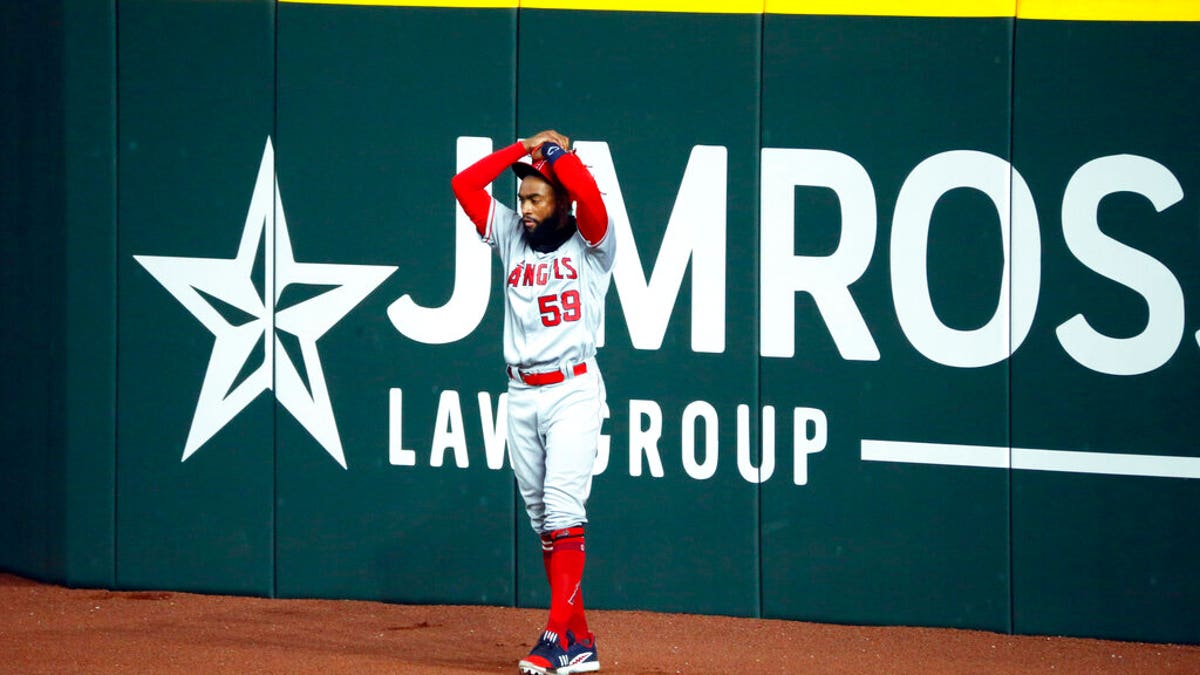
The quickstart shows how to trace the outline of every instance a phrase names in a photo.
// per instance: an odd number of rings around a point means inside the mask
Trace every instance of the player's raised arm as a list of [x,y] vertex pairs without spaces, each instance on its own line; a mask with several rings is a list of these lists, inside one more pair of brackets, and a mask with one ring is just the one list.
[[482,237],[488,236],[490,216],[493,212],[492,199],[486,192],[486,187],[513,163],[521,159],[528,151],[526,145],[520,142],[516,142],[511,145],[496,151],[473,164],[452,178],[451,185],[456,198]]
[[552,141],[541,146],[538,150],[552,166],[555,175],[577,204],[576,215],[578,229],[589,246],[594,246],[604,239],[608,228],[608,214],[600,192],[594,178],[575,154]]

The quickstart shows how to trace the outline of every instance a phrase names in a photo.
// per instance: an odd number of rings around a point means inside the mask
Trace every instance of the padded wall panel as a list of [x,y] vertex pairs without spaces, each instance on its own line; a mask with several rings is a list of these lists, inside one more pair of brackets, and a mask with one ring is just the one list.
[[[590,605],[749,615],[757,614],[757,482],[743,479],[737,464],[737,408],[746,405],[750,430],[758,427],[757,364],[754,353],[755,254],[760,30],[761,16],[521,10],[519,30],[518,132],[528,134],[552,127],[590,145],[579,145],[584,163],[594,167],[611,217],[627,219],[631,239],[618,238],[617,267],[607,301],[606,345],[600,352],[611,414],[603,429],[611,440],[607,468],[596,478],[592,495],[587,590]],[[524,524],[517,543],[520,602],[545,603],[536,539]],[[664,242],[678,236],[692,248],[682,280],[672,284],[671,266],[683,264],[683,253]],[[694,402],[709,405],[703,418],[684,417]],[[696,442],[683,444],[685,421]],[[710,448],[705,441],[710,424],[717,440]],[[659,332],[650,329],[655,319],[666,324]],[[713,320],[713,309],[724,310],[723,320]],[[757,457],[757,435],[748,446]],[[689,470],[684,453],[697,464]],[[662,470],[650,462],[648,447]]]
[[[498,147],[513,142],[515,11],[285,5],[280,7],[278,131],[280,187],[294,259],[303,263],[346,265],[323,282],[318,273],[292,276],[281,307],[313,297],[311,308],[337,283],[371,292],[358,304],[337,303],[326,316],[332,319],[348,310],[316,343],[316,358],[299,353],[297,339],[284,345],[314,395],[326,386],[337,441],[344,450],[345,469],[334,459],[333,442],[301,424],[323,425],[316,410],[278,408],[278,566],[280,595],[381,598],[403,602],[513,603],[513,482],[508,463],[489,468],[478,396],[485,394],[490,435],[504,384],[498,266],[487,267],[491,254],[468,225],[461,233],[449,180],[457,170],[459,137]],[[476,270],[481,271],[482,315],[451,302],[457,280]],[[420,329],[455,322],[477,322],[450,344],[432,344]],[[482,257],[458,267],[455,244],[461,235]],[[426,308],[393,322],[389,308],[407,303]],[[457,440],[433,445],[449,429]],[[313,378],[319,364],[325,385]],[[507,177],[496,189],[512,189]]]
[[274,225],[270,171],[254,198],[274,115],[274,2],[123,0],[118,7],[119,129],[119,280],[117,507],[117,582],[124,588],[157,587],[267,595],[273,592],[274,419],[270,382],[273,354],[265,347],[270,318],[263,285],[270,274],[267,231]]
[[[779,320],[763,331],[762,402],[779,408],[779,478],[763,486],[763,609],[767,616],[854,623],[915,623],[1005,630],[1008,626],[1008,477],[1005,471],[865,461],[867,441],[1006,446],[1008,432],[1007,295],[1001,287],[1007,253],[999,222],[1007,213],[1008,112],[1012,21],[766,15],[763,96],[764,191],[764,214],[763,320],[794,311],[794,321]],[[994,186],[993,199],[967,184],[965,166],[979,167],[977,184]],[[819,410],[802,412],[801,446],[819,453],[794,453],[796,407]],[[954,332],[980,331],[989,324],[996,332],[955,343]],[[779,250],[780,234],[791,229],[794,250]],[[797,461],[805,462],[807,483],[797,486]],[[828,435],[823,450],[816,441],[820,428]],[[799,289],[793,300],[775,287]],[[792,325],[795,343],[782,331]]]

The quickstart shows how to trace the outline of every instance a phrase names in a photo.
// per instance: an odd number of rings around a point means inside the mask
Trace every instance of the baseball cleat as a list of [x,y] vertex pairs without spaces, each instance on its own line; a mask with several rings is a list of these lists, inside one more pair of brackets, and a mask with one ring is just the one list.
[[584,639],[576,640],[573,632],[567,631],[568,646],[566,656],[567,660],[566,665],[560,666],[557,670],[557,675],[567,675],[575,673],[585,673],[596,672],[600,670],[600,665],[597,653],[594,634],[590,633]]
[[519,671],[523,675],[552,675],[558,672],[558,668],[569,663],[567,652],[561,645],[557,634],[551,631],[545,631],[528,656],[518,662]]

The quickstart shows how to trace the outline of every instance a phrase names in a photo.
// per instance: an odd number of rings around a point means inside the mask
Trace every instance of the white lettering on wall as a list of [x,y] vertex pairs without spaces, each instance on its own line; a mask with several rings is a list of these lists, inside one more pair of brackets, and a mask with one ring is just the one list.
[[726,178],[727,152],[725,147],[697,145],[692,149],[656,260],[648,277],[645,273],[607,142],[580,142],[575,144],[579,156],[592,172],[602,193],[617,239],[617,256],[613,272],[613,281],[627,322],[632,344],[636,349],[655,350],[660,348],[690,260],[692,266],[691,287],[691,347],[694,352],[722,353],[725,348],[726,269]]
[[[917,165],[904,182],[897,198],[893,221],[890,256],[892,291],[895,309],[901,328],[914,348],[930,360],[945,365],[964,368],[987,366],[1007,359],[1025,339],[1033,323],[1040,286],[1040,235],[1033,197],[1023,178],[1003,159],[983,152],[959,150],[936,154]],[[935,205],[944,194],[958,188],[974,188],[991,199],[999,216],[1004,260],[1000,291],[993,316],[982,328],[961,331],[943,324],[933,308],[928,280],[927,257],[930,223]]]
[[[681,422],[681,442],[682,464],[688,476],[697,480],[705,480],[711,478],[716,473],[718,461],[718,437],[719,423],[716,409],[710,404],[704,401],[694,401],[684,409]],[[704,460],[698,460],[695,438],[696,425],[700,420],[703,424],[704,432],[703,452]]]
[[[642,476],[642,458],[644,455],[652,477],[659,478],[665,476],[658,446],[658,442],[662,433],[662,411],[655,401],[634,399],[629,402],[629,468],[630,476]],[[641,423],[644,417],[646,426]]]
[[[492,255],[490,247],[481,241],[474,226],[460,206],[456,205],[454,285],[450,299],[442,307],[432,308],[419,306],[407,293],[395,301],[387,309],[388,317],[399,332],[414,341],[429,344],[443,344],[455,342],[468,336],[481,322],[489,302]],[[460,137],[457,141],[456,165],[459,172],[493,151],[490,138]],[[418,227],[424,225],[399,223],[396,227]]]
[[[920,161],[901,185],[892,217],[888,259],[893,305],[901,331],[914,349],[935,363],[958,368],[979,368],[1010,358],[1028,337],[1038,308],[1041,278],[1041,237],[1033,197],[1022,175],[1005,159],[977,150],[950,150]],[[850,288],[869,270],[878,233],[876,196],[870,176],[857,160],[839,151],[764,147],[761,152],[758,345],[762,357],[793,358],[796,353],[796,294],[810,295],[843,360],[878,361],[882,354]],[[647,275],[607,143],[581,140],[575,146],[603,191],[620,249],[613,278],[634,348],[660,350],[689,267],[691,271],[691,351],[722,354],[726,345],[727,279],[727,149],[721,146],[693,146],[658,250]],[[1185,330],[1184,296],[1179,279],[1158,259],[1102,233],[1096,220],[1104,196],[1125,191],[1145,196],[1159,213],[1183,199],[1183,188],[1170,170],[1154,160],[1133,155],[1114,155],[1087,162],[1072,177],[1061,202],[1063,235],[1070,253],[1091,270],[1136,292],[1148,305],[1145,328],[1133,336],[1104,335],[1080,312],[1056,327],[1057,340],[1068,355],[1084,367],[1104,374],[1135,375],[1159,369],[1176,354]],[[980,301],[995,309],[984,326],[966,331],[943,324],[933,306],[928,271],[931,218],[940,198],[955,189],[975,189],[991,199],[999,219],[1003,258],[999,295]],[[440,307],[422,307],[409,295],[400,296],[387,310],[396,329],[414,341],[430,344],[453,343],[477,329],[489,304],[492,255],[460,208],[456,208],[454,285],[448,301]],[[829,189],[837,198],[841,231],[836,250],[827,256],[796,255],[796,189]],[[457,166],[461,169],[492,151],[491,139],[466,136],[457,139]],[[388,453],[397,465],[414,460],[397,444]],[[597,342],[605,342],[603,322]]]
[[1184,332],[1184,297],[1179,282],[1166,266],[1147,254],[1106,236],[1099,228],[1097,217],[1100,202],[1106,195],[1126,191],[1145,196],[1159,213],[1184,198],[1179,181],[1166,167],[1148,158],[1131,155],[1116,155],[1095,159],[1085,164],[1070,178],[1062,203],[1063,234],[1068,247],[1074,256],[1093,271],[1133,290],[1143,297],[1148,306],[1148,320],[1142,332],[1130,337],[1112,337],[1097,332],[1082,314],[1077,314],[1059,326],[1056,332],[1063,349],[1077,362],[1095,371],[1116,375],[1136,375],[1154,370],[1167,362],[1177,349]]
[[453,451],[456,467],[467,468],[469,463],[460,398],[457,391],[447,390],[440,394],[430,454],[430,466],[439,467],[443,466],[445,452],[448,448]]
[[415,450],[403,448],[403,396],[401,388],[390,388],[389,393],[389,464],[397,466],[415,466],[417,459]]
[[754,467],[750,438],[749,405],[742,404],[736,408],[737,452],[737,463],[740,475],[749,483],[763,483],[770,479],[774,472],[775,460],[775,411],[773,406],[763,406],[761,416],[761,458],[759,467]]
[[[680,457],[684,474],[692,480],[708,480],[716,475],[721,465],[720,413],[709,401],[697,400],[687,404],[680,415]],[[481,450],[468,444],[476,429],[468,436],[459,391],[445,390],[439,394],[435,419],[418,420],[418,426],[429,430],[432,437],[428,466],[442,469],[448,451],[454,455],[453,467],[470,469],[469,455]],[[652,479],[666,476],[660,445],[664,420],[661,404],[653,400],[629,399],[628,404],[628,476],[641,478],[647,466]],[[750,405],[740,404],[736,407],[736,461],[738,473],[749,484],[765,483],[773,477],[776,464],[776,413],[774,405],[761,408],[761,456],[755,457],[751,440]],[[793,411],[793,449],[795,464],[792,481],[797,485],[807,485],[809,456],[823,451],[829,442],[826,415],[820,408],[796,407]],[[479,391],[474,399],[478,402],[479,431],[488,470],[498,471],[504,468],[507,428],[507,393],[497,396],[493,415],[493,394]],[[389,392],[389,460],[393,466],[411,467],[417,465],[418,453],[404,447],[402,416],[403,391],[393,387]],[[601,432],[592,473],[594,477],[603,474],[610,465],[611,437]],[[602,418],[610,418],[608,403],[603,406]]]
[[[875,195],[869,175],[859,163],[847,155],[833,151],[764,148],[762,152],[761,199],[760,294],[761,352],[762,356],[790,358],[795,354],[795,292],[806,292],[812,296],[843,358],[850,360],[875,361],[881,357],[869,329],[848,288],[868,269],[876,239],[877,224]],[[841,237],[836,251],[828,256],[795,256],[795,190],[797,186],[829,188],[837,195],[841,211]]]
[[[793,483],[798,486],[807,485],[808,481],[808,455],[818,453],[825,449],[828,437],[827,420],[825,413],[821,409],[802,407],[794,408],[793,422],[793,450],[794,460]],[[814,429],[812,437],[808,435],[808,427],[810,421]]]

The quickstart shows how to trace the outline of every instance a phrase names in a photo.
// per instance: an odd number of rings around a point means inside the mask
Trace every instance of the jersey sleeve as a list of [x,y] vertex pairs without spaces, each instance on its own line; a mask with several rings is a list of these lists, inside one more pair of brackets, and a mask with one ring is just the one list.
[[594,178],[575,153],[566,153],[554,162],[553,169],[555,175],[576,203],[576,216],[578,229],[589,247],[597,247],[608,237],[610,228],[608,213]]
[[593,261],[600,271],[606,273],[612,270],[615,259],[617,237],[613,231],[613,225],[610,220],[606,225],[608,232],[594,245],[589,243],[581,232],[577,232],[577,236],[584,240],[586,256]]
[[457,200],[483,240],[490,244],[494,243],[494,228],[509,210],[489,195],[486,191],[487,186],[493,181],[507,168],[526,154],[525,146],[518,141],[483,158],[456,175],[451,181],[451,186]]

